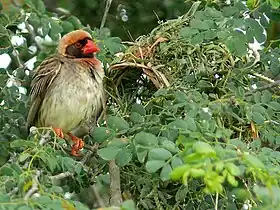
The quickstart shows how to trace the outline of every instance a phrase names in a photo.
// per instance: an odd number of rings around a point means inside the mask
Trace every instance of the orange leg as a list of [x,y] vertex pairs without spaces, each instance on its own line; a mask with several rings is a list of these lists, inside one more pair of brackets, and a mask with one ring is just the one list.
[[71,154],[74,156],[79,156],[78,152],[84,147],[84,143],[83,140],[75,136],[70,133],[67,133],[71,138],[74,143],[74,146],[73,144]]
[[61,128],[53,128],[53,129],[58,137],[62,138],[63,140],[64,136],[63,132]]

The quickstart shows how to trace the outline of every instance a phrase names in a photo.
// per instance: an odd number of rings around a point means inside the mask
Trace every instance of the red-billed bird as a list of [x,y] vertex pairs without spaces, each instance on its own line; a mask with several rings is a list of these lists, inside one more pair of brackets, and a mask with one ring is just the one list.
[[58,53],[46,59],[38,66],[32,79],[30,97],[31,106],[27,120],[27,125],[28,131],[31,126],[42,127],[52,127],[59,138],[64,138],[64,134],[69,135],[74,143],[72,147],[72,155],[77,156],[79,151],[84,145],[83,140],[73,135],[73,131],[78,131],[81,136],[86,134],[79,131],[90,119],[97,118],[102,108],[102,103],[104,99],[103,79],[104,75],[104,71],[99,60],[95,58],[95,54],[100,51],[96,44],[94,43],[90,34],[83,30],[76,30],[63,36],[58,46]]

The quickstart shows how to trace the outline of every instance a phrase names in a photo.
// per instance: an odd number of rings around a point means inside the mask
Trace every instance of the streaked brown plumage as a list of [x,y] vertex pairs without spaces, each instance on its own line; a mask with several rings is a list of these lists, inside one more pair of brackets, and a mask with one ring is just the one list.
[[94,44],[89,33],[82,30],[78,30],[69,33],[62,37],[58,47],[58,54],[45,59],[36,70],[31,83],[31,90],[30,95],[31,107],[28,115],[27,124],[28,129],[34,125],[37,127],[53,127],[57,135],[63,138],[66,133],[70,136],[75,143],[72,148],[72,154],[77,156],[79,151],[83,146],[83,141],[69,132],[79,133],[79,136],[85,135],[85,126],[90,119],[96,117],[102,108],[102,102],[104,98],[103,80],[104,74],[100,61],[95,58],[94,54],[99,51],[98,47]]

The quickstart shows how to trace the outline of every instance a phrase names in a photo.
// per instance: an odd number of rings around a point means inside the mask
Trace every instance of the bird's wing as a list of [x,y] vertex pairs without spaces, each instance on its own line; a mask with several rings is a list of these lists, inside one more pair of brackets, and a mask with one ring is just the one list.
[[63,62],[59,60],[59,58],[55,56],[53,56],[45,60],[38,66],[32,79],[31,86],[30,97],[31,107],[28,114],[27,121],[27,127],[28,131],[31,126],[34,125],[38,112],[45,96],[50,87],[55,79],[59,73],[61,69]]

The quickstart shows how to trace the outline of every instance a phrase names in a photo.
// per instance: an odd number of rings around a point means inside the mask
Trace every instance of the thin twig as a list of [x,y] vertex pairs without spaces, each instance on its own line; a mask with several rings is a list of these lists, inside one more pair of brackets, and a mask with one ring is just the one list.
[[115,160],[111,160],[109,163],[110,182],[110,205],[115,206],[120,206],[122,202],[122,199],[120,185],[120,171],[118,166],[116,165]]
[[216,193],[215,206],[215,210],[218,210],[218,195],[220,194]]
[[68,172],[65,172],[55,175],[48,177],[53,181],[54,181],[66,178],[73,175],[73,173],[71,173],[67,171]]
[[47,130],[46,134],[42,134],[40,139],[39,144],[41,146],[47,143],[51,138],[49,137],[51,137],[50,134],[51,131],[49,130]]
[[271,88],[275,87],[280,85],[280,80],[278,80],[273,83],[265,85],[261,87],[255,89],[245,94],[245,96],[247,96],[251,95],[256,92],[265,90]]
[[106,3],[106,5],[104,13],[100,27],[101,30],[104,26],[106,22],[107,17],[111,4],[113,0],[107,0]]
[[39,188],[38,187],[39,180],[38,179],[41,174],[41,171],[37,170],[35,176],[33,178],[32,182],[32,186],[25,195],[24,198],[24,200],[28,200],[33,194],[37,192]]

